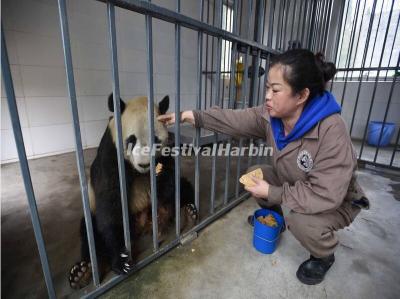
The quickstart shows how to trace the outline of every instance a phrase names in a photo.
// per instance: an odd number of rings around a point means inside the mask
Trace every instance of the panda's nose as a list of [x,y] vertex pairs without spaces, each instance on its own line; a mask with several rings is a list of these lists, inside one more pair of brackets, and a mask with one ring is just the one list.
[[142,168],[147,168],[151,165],[148,163],[146,164],[140,164],[138,165]]

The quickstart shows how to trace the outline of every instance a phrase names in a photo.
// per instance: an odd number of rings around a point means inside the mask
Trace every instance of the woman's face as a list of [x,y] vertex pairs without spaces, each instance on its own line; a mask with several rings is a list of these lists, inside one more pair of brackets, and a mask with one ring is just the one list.
[[271,117],[280,118],[289,118],[294,115],[297,110],[302,108],[302,104],[300,100],[300,96],[293,93],[292,89],[288,83],[284,80],[283,73],[283,65],[278,64],[270,68],[268,75],[266,89],[265,103],[265,107]]

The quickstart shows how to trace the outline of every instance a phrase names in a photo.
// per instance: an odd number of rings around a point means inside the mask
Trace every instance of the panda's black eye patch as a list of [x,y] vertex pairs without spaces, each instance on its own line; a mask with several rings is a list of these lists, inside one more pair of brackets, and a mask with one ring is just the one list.
[[161,144],[162,143],[160,139],[156,136],[154,138],[154,143],[159,144]]
[[126,145],[128,148],[130,143],[132,148],[133,147],[134,147],[137,141],[137,139],[135,135],[130,135],[126,140]]

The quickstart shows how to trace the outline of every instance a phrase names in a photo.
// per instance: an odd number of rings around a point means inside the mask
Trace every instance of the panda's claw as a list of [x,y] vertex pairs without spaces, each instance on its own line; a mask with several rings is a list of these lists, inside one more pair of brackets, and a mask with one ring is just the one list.
[[112,268],[114,272],[115,272],[118,274],[126,274],[130,272],[133,268],[133,263],[129,258],[129,252],[126,250],[125,250],[119,254],[119,259],[115,260],[115,262]]
[[71,288],[75,289],[79,289],[84,287],[88,285],[90,283],[92,275],[90,264],[85,261],[82,261],[77,263],[71,268],[69,277],[69,281]]
[[196,206],[193,204],[187,204],[185,207],[186,212],[190,218],[193,218],[191,219],[196,220],[198,217],[198,212]]

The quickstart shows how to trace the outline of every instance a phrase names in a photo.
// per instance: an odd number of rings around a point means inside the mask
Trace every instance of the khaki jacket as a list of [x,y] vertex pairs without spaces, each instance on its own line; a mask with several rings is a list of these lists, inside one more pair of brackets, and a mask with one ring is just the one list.
[[345,124],[343,120],[339,114],[331,115],[320,122],[300,139],[290,143],[280,151],[276,146],[268,115],[262,106],[240,110],[223,109],[216,107],[203,111],[194,110],[195,126],[230,135],[236,138],[261,138],[266,140],[267,145],[273,147],[273,167],[282,185],[278,186],[270,186],[268,197],[268,201],[281,204],[298,213],[313,214],[335,210],[342,204],[344,200],[349,200],[360,207],[369,208],[369,203],[357,182],[355,174],[357,166],[357,157]]

